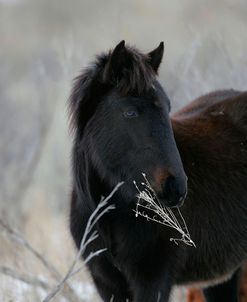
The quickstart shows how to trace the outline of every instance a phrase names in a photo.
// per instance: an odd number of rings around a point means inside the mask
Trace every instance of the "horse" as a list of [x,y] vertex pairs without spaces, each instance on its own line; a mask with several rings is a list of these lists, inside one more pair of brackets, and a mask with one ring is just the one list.
[[[236,302],[239,272],[247,254],[247,93],[233,90],[216,91],[200,97],[173,115],[170,115],[171,102],[158,80],[158,70],[163,57],[164,47],[163,41],[151,52],[145,54],[121,41],[115,48],[96,57],[95,61],[78,76],[75,80],[69,101],[70,119],[74,137],[72,153],[72,186],[70,210],[70,230],[77,248],[79,248],[89,218],[101,200],[102,196],[108,196],[117,184],[124,182],[109,201],[116,208],[102,216],[96,226],[98,237],[86,247],[82,257],[86,258],[91,252],[106,248],[106,251],[90,260],[87,265],[102,301],[129,302],[168,302],[174,285],[183,285],[203,288],[207,302],[222,301]],[[136,217],[134,211],[137,201],[137,191],[133,181],[140,186],[143,182],[142,174],[144,172],[161,205],[168,208],[180,208],[197,248],[180,243],[176,244],[170,240],[174,235],[174,230],[159,224],[150,222],[140,216]]]

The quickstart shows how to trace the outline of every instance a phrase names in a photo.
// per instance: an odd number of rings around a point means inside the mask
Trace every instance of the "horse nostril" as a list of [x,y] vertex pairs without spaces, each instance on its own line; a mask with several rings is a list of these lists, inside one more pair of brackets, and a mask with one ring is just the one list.
[[159,196],[164,202],[166,206],[170,207],[181,206],[186,196],[186,188],[181,180],[177,179],[173,176],[169,176],[166,180],[166,181],[163,187],[163,191]]
[[166,194],[169,195],[176,190],[176,182],[174,177],[173,176],[169,176],[166,181],[165,184],[165,185],[164,189]]

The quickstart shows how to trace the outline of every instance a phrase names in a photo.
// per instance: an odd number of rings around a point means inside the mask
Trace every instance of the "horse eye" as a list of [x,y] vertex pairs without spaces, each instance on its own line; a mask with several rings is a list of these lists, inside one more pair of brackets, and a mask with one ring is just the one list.
[[137,117],[138,115],[139,114],[135,111],[128,111],[124,112],[124,117],[129,118]]

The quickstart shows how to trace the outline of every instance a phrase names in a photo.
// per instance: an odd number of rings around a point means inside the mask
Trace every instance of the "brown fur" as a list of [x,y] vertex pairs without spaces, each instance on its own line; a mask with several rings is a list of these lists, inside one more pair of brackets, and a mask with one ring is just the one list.
[[[188,179],[188,196],[182,209],[189,227],[192,232],[192,238],[196,241],[197,249],[188,258],[185,272],[190,271],[197,262],[202,264],[209,268],[208,274],[212,269],[212,275],[217,275],[233,270],[246,258],[247,252],[246,248],[247,238],[247,188],[247,93],[231,90],[211,92],[197,99],[173,115],[172,120],[174,133]],[[190,301],[201,301],[198,292],[190,295]],[[225,271],[217,271],[220,266],[225,266]],[[193,265],[194,257],[198,258]],[[202,279],[198,273],[198,279]]]

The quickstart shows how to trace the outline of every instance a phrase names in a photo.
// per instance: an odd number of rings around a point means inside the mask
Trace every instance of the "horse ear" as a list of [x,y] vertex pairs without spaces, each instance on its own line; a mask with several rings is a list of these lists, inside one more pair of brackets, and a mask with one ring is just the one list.
[[103,79],[105,82],[108,81],[117,80],[121,77],[123,68],[125,66],[127,59],[127,52],[125,46],[125,42],[123,39],[114,49],[110,55],[110,57],[103,74]]
[[154,71],[157,73],[159,67],[163,57],[164,49],[164,42],[161,42],[157,48],[152,51],[148,53],[149,61]]

